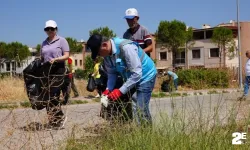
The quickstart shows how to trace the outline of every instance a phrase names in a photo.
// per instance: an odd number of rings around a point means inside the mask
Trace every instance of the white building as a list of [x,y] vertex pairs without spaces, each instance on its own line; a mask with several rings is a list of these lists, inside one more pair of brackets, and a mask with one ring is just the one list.
[[30,52],[31,52],[31,56],[30,56],[26,59],[20,62],[18,62],[14,60],[9,60],[4,58],[0,59],[0,73],[7,73],[18,74],[22,74],[22,71],[35,59],[37,52],[38,51],[34,48],[29,48]]

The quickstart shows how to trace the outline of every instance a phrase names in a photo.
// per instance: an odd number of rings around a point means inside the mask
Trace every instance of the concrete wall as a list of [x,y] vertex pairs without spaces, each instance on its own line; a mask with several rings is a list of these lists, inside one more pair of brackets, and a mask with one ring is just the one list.
[[[210,57],[210,49],[213,48],[218,48],[217,45],[212,42],[211,41],[210,39],[206,39],[204,40],[197,40],[195,41],[193,46],[192,46],[191,50],[189,50],[187,55],[186,55],[188,58],[188,63],[190,67],[195,66],[203,66],[207,68],[219,67],[220,65],[220,58],[218,57],[212,58],[214,57]],[[158,68],[167,67],[165,68],[172,67],[172,52],[170,52],[166,49],[168,48],[161,48],[163,47],[159,44],[157,44],[156,48],[156,52],[157,66]],[[227,67],[236,67],[238,64],[238,58],[236,52],[235,55],[237,57],[230,59],[227,54],[226,61],[226,63]],[[193,58],[192,54],[192,50],[196,50],[194,49],[200,49],[200,57],[199,59],[195,58]],[[160,52],[167,52],[167,60],[159,60],[160,56]],[[224,63],[223,55],[222,53],[221,59],[222,67]],[[236,44],[237,43],[237,39],[235,39]]]
[[[156,63],[157,68],[165,68],[163,67],[167,68],[172,67],[172,52],[168,51],[168,50],[167,48],[163,48],[160,44],[157,44],[156,47],[156,55],[157,65]],[[160,60],[160,52],[167,52],[167,60]]]
[[[216,58],[210,57],[210,49],[213,48],[218,48],[218,46],[212,42],[211,41],[210,39],[207,39],[203,40],[196,40],[194,45],[193,46],[191,51],[190,49],[189,51],[188,58],[189,62],[189,66],[205,66],[206,68],[219,67],[220,65],[220,59],[221,58],[217,57]],[[229,67],[236,67],[238,64],[238,59],[236,51],[235,52],[235,57],[233,58],[229,58],[227,54],[226,57],[226,66]],[[192,50],[199,49],[200,49],[200,54],[201,58],[199,59],[193,59],[192,57]],[[224,57],[222,53],[221,56],[222,54],[221,59],[222,57],[221,61],[223,67],[224,61]],[[237,47],[237,39],[235,39],[236,45]]]
[[74,57],[75,63],[75,69],[83,69],[84,62],[83,61],[83,57],[82,53],[75,53],[77,54],[72,54],[73,59]]
[[236,45],[235,44],[236,48],[234,52],[234,57],[230,58],[227,54],[226,60],[226,63],[227,67],[238,67],[239,65],[237,49],[238,45],[238,41],[237,38],[234,40]]
[[[220,65],[220,57],[210,57],[210,49],[213,48],[218,48],[218,46],[216,44],[212,43],[210,39],[205,39],[207,40],[203,40],[204,46],[204,60],[205,68],[210,68],[219,67]],[[221,63],[222,67],[224,63],[223,54],[221,54],[221,62],[222,64]]]
[[[201,40],[202,41],[197,40],[197,42],[196,40],[191,50],[188,50],[188,62],[189,66],[204,66],[205,64],[204,57],[205,59],[204,55],[205,56],[204,46],[204,42]],[[193,58],[192,54],[192,50],[196,50],[194,49],[200,49],[200,59],[194,58]]]

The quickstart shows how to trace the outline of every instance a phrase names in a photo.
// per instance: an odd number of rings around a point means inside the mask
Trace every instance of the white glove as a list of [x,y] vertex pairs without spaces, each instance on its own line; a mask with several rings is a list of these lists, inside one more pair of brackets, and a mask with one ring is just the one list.
[[108,105],[108,96],[106,95],[102,95],[101,98],[101,104],[103,104],[106,108]]

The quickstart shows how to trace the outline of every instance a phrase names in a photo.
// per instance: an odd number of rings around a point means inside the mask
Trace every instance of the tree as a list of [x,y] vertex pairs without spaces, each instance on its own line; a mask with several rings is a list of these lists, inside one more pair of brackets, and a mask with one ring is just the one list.
[[0,42],[0,58],[4,57],[6,52],[6,48],[7,44],[4,42]]
[[[9,60],[14,60],[18,62],[20,62],[24,60],[29,56],[30,56],[30,52],[28,46],[22,44],[22,43],[17,42],[14,42],[7,44],[5,52],[5,57]],[[10,76],[12,76],[12,63],[10,63]]]
[[0,74],[1,72],[1,58],[5,57],[6,49],[6,45],[8,45],[4,42],[0,42]]
[[161,21],[156,32],[156,40],[161,43],[165,46],[170,50],[172,51],[173,55],[173,67],[175,67],[176,60],[176,53],[178,53],[182,51],[181,47],[185,47],[185,45],[187,41],[188,33],[190,33],[186,31],[186,24],[183,22],[176,20],[172,20],[174,21]]
[[28,46],[22,44],[22,43],[17,42],[14,42],[7,44],[6,53],[6,57],[11,60],[13,60],[13,59],[19,62],[25,60],[29,55],[30,57],[30,52]]
[[227,54],[231,54],[234,53],[235,49],[235,42],[233,37],[233,33],[232,30],[224,27],[216,27],[213,32],[212,39],[211,39],[213,43],[217,44],[219,48],[220,60],[220,67],[221,69],[222,59],[221,57],[223,57],[224,65],[225,68],[226,66],[226,58]]
[[112,38],[116,36],[117,35],[113,32],[114,31],[110,29],[106,26],[107,27],[100,27],[96,29],[89,31],[90,36],[94,34],[100,34],[108,38]]
[[41,45],[42,44],[37,44],[36,48],[38,55],[40,55]]
[[72,53],[77,52],[82,52],[83,46],[82,48],[82,44],[78,43],[76,39],[70,37],[66,37],[66,39],[68,43],[70,48],[70,52],[74,52]]

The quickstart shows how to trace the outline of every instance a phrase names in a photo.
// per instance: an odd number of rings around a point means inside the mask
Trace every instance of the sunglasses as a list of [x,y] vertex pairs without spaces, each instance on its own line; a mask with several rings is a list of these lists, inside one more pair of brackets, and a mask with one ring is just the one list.
[[48,27],[43,30],[45,31],[55,31],[57,29],[52,27]]

